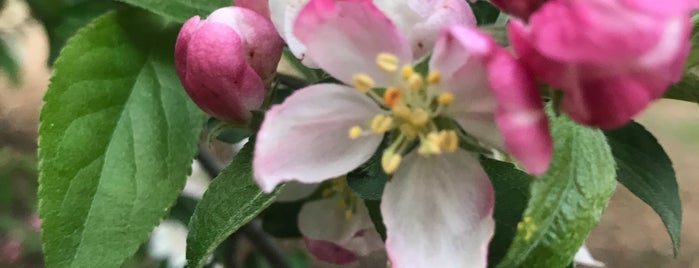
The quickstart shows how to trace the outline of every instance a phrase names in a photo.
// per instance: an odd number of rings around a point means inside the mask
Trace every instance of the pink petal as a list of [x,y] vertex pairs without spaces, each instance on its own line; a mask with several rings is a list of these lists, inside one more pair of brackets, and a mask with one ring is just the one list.
[[561,105],[562,110],[568,114],[576,121],[588,125],[604,128],[610,128],[622,125],[645,108],[650,101],[658,97],[664,90],[667,85],[644,74],[631,74],[629,75],[617,76],[600,79],[581,79],[578,88],[571,88],[565,92]]
[[537,50],[547,56],[558,60],[596,62],[605,62],[624,61],[632,59],[654,46],[655,42],[661,34],[662,30],[656,21],[644,15],[630,12],[619,5],[615,1],[601,0],[575,1],[567,0],[546,2],[530,19],[531,26],[534,30],[532,41]]
[[277,65],[280,60],[284,43],[271,22],[259,14],[248,9],[239,7],[227,7],[216,10],[207,17],[207,21],[214,23],[220,23],[229,26],[237,32],[242,42],[242,48],[246,61],[255,71],[261,78],[265,80],[271,77],[276,71]]
[[270,18],[270,12],[268,4],[269,4],[267,0],[234,0],[234,5],[240,7],[246,8],[254,11],[259,14],[268,19]]
[[204,21],[199,23],[198,28],[191,34],[191,38],[186,43],[186,58],[176,65],[186,68],[178,70],[184,87],[192,100],[206,112],[226,121],[240,122],[248,120],[251,116],[249,111],[259,108],[264,98],[265,90],[262,80],[246,62],[241,48],[242,43],[237,33],[231,28],[223,24]]
[[382,112],[379,106],[366,96],[351,88],[333,84],[318,84],[297,91],[280,105],[275,105],[268,111],[258,134],[253,163],[253,168],[256,180],[263,190],[270,192],[280,182],[294,180],[306,183],[314,183],[345,174],[369,159],[382,140],[382,135],[368,135],[353,140],[348,137],[348,131],[352,126],[363,125],[374,115]]
[[488,66],[488,75],[491,86],[499,104],[496,116],[498,126],[503,136],[506,148],[516,159],[520,161],[527,171],[534,174],[543,174],[547,169],[550,162],[553,148],[552,139],[549,132],[548,119],[544,111],[538,88],[530,75],[524,69],[507,51],[499,48],[490,60]]
[[532,37],[530,28],[524,25],[522,21],[515,19],[511,19],[507,25],[508,37],[514,50],[519,57],[520,61],[524,63],[527,69],[538,77],[545,81],[555,88],[562,88],[568,81],[576,79],[574,76],[575,72],[573,67],[545,57],[538,51],[534,47],[531,41]]
[[346,1],[324,0],[310,0],[301,10],[294,24],[294,33],[307,49],[307,54],[323,69],[333,76],[347,84],[352,84],[352,77],[359,72],[371,75],[379,86],[389,86],[390,76],[376,65],[376,58],[379,53],[391,53],[396,55],[402,63],[412,63],[411,51],[408,42],[392,22],[368,0],[350,0]]
[[488,244],[494,232],[494,223],[492,216],[494,202],[493,189],[487,176],[475,158],[465,151],[458,150],[453,153],[426,157],[414,152],[407,155],[391,181],[387,183],[383,195],[381,209],[387,232],[386,246],[393,268],[420,267],[486,267]]
[[492,146],[502,149],[503,145],[501,136],[495,123],[495,112],[497,108],[497,102],[490,88],[486,72],[485,60],[495,45],[487,36],[479,32],[471,30],[461,26],[452,26],[443,29],[435,47],[430,63],[430,70],[440,70],[444,90],[449,91],[454,94],[454,102],[451,106],[454,118],[466,131],[480,140]]
[[549,134],[548,123],[537,88],[533,80],[520,64],[505,50],[497,45],[490,37],[471,27],[459,26],[452,26],[445,29],[440,37],[431,62],[431,68],[440,70],[443,74],[443,80],[448,89],[453,92],[455,101],[452,108],[455,112],[455,118],[466,131],[491,145],[505,149],[521,162],[530,173],[541,174],[547,169],[552,151],[552,142]]
[[317,65],[306,54],[306,48],[297,38],[293,33],[293,23],[295,20],[304,4],[308,2],[308,0],[269,0],[270,14],[271,19],[278,32],[286,42],[291,52],[307,66],[313,68],[317,68]]
[[[357,203],[356,211],[348,220],[345,216],[345,210],[337,205],[342,201],[342,196],[337,195],[332,197],[313,201],[304,204],[298,216],[298,226],[305,239],[310,251],[320,258],[331,263],[344,264],[357,260],[353,257],[365,256],[383,247],[383,242],[376,231],[366,208],[361,200]],[[323,245],[328,248],[309,247]],[[334,259],[338,261],[330,261]]]

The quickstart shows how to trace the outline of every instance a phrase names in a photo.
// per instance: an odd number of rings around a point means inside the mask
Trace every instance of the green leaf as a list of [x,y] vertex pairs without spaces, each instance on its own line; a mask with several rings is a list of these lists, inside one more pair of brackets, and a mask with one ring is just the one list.
[[500,11],[490,3],[486,1],[481,1],[473,2],[469,1],[469,5],[470,4],[476,18],[478,25],[483,25],[495,23],[500,13]]
[[675,173],[670,159],[652,134],[639,124],[631,121],[623,127],[605,132],[617,164],[617,180],[638,197],[653,208],[660,217],[665,225],[672,242],[674,254],[677,255],[680,243],[680,233],[682,218],[681,205]]
[[386,228],[383,222],[382,215],[380,209],[381,200],[364,200],[364,203],[368,210],[371,219],[377,231],[381,237],[385,241],[386,239]]
[[189,224],[189,235],[187,239],[187,255],[189,266],[194,267],[201,267],[215,248],[231,234],[259,214],[265,208],[271,204],[282,187],[278,187],[273,193],[267,194],[261,191],[253,179],[251,164],[254,144],[251,140],[244,147],[235,157],[232,163],[223,170],[212,182],[199,203]]
[[530,181],[534,178],[523,171],[516,168],[512,164],[481,157],[480,162],[490,179],[495,192],[495,207],[493,216],[496,224],[495,233],[490,243],[488,253],[488,259],[489,267],[494,267],[505,255],[516,233],[517,228],[517,224],[521,219],[530,196],[529,191]]
[[229,6],[233,3],[229,0],[118,0],[144,9],[145,9],[171,20],[182,23],[188,19],[196,15],[205,17],[215,10],[222,7]]
[[663,97],[673,99],[699,103],[699,75],[693,70],[688,70],[683,76],[681,80],[677,84],[671,85],[665,93]]
[[388,145],[384,144],[381,144],[376,153],[366,162],[358,168],[348,173],[346,181],[348,186],[359,196],[363,199],[368,200],[380,200],[382,196],[384,188],[388,178],[380,164],[381,151]]
[[262,218],[262,229],[269,234],[279,238],[301,238],[302,235],[299,230],[297,216],[303,206],[307,200],[303,199],[304,200],[289,202],[277,202],[271,205],[261,213],[260,217]]
[[95,18],[104,13],[123,4],[119,4],[109,0],[26,0],[31,8],[33,15],[41,21],[46,29],[49,38],[50,52],[48,63],[52,64],[58,55],[67,40],[76,33],[76,31],[90,22]]
[[505,258],[498,267],[564,267],[572,261],[574,255],[600,216],[616,186],[614,158],[604,135],[600,130],[593,130],[576,124],[563,115],[552,120],[552,136],[555,137],[553,159],[548,171],[541,177],[534,180],[531,184],[531,196],[525,213],[517,228],[517,234]]
[[39,141],[40,146],[39,211],[42,218],[43,243],[47,267],[115,267],[135,252],[174,202],[184,185],[191,161],[195,153],[203,117],[182,89],[173,65],[173,43],[178,29],[167,26],[162,19],[139,11],[125,10],[121,12],[111,12],[97,19],[76,34],[68,43],[56,63],[51,83],[45,96],[40,118]]

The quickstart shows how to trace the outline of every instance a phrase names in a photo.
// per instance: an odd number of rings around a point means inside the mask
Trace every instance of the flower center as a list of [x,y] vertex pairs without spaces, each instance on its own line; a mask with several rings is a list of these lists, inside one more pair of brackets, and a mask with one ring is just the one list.
[[346,176],[342,176],[331,180],[328,186],[322,192],[322,196],[325,198],[333,196],[337,199],[337,204],[338,208],[344,210],[345,219],[350,219],[357,211],[357,206],[358,198],[356,194],[346,185]]
[[458,147],[458,138],[455,130],[447,128],[440,128],[434,120],[445,113],[454,100],[453,94],[439,90],[441,74],[438,70],[431,70],[426,77],[415,71],[413,66],[409,64],[400,65],[399,59],[395,55],[388,53],[379,53],[376,59],[376,65],[392,76],[391,85],[385,88],[376,88],[374,79],[365,73],[358,73],[353,76],[353,85],[359,91],[366,94],[387,110],[374,116],[363,126],[359,125],[349,128],[349,137],[353,140],[365,135],[391,133],[392,139],[388,148],[383,151],[381,163],[384,170],[387,174],[392,174],[399,166],[403,155],[417,143],[418,152],[423,155],[440,154],[444,152],[454,152]]

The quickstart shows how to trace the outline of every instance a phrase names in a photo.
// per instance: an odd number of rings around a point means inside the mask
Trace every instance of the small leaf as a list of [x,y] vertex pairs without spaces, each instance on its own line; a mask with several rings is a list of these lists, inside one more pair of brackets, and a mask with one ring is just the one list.
[[695,70],[691,69],[684,74],[682,78],[677,84],[671,85],[665,93],[663,97],[666,98],[687,101],[697,103],[699,103],[699,75]]
[[478,25],[485,25],[495,23],[500,13],[499,9],[498,9],[489,2],[487,1],[468,1],[475,15]]
[[652,134],[639,124],[631,121],[623,127],[605,132],[617,163],[617,180],[643,201],[652,207],[661,218],[665,225],[672,242],[674,254],[677,255],[680,243],[680,233],[682,218],[681,205],[675,173],[670,159]]
[[196,15],[205,17],[215,10],[222,7],[229,6],[233,3],[229,0],[118,0],[144,9],[145,9],[171,20],[182,23],[188,19]]
[[616,185],[614,158],[602,132],[584,127],[576,124],[564,116],[560,116],[552,120],[552,135],[554,139],[554,147],[553,160],[547,172],[541,177],[534,180],[531,185],[531,196],[525,213],[517,228],[517,234],[505,258],[497,267],[563,267],[569,264],[591,229],[598,221]]
[[258,215],[264,209],[271,204],[282,187],[278,187],[272,194],[263,193],[252,178],[252,158],[254,142],[250,140],[235,157],[232,163],[223,170],[212,182],[196,208],[189,225],[189,235],[187,239],[187,258],[189,267],[201,267],[209,255],[213,253],[217,246],[235,231]]
[[45,96],[40,118],[39,141],[40,146],[39,211],[42,218],[42,234],[46,265],[50,267],[115,267],[135,252],[153,228],[163,218],[183,187],[201,130],[203,116],[189,99],[181,86],[173,65],[173,45],[177,28],[169,27],[161,18],[136,10],[124,10],[119,12],[112,12],[100,17],[78,32],[67,44],[56,63],[51,83]]
[[368,200],[380,200],[382,196],[385,185],[387,181],[387,176],[380,165],[380,161],[381,153],[386,145],[382,144],[375,154],[366,162],[362,166],[347,174],[347,185],[358,195],[363,199]]
[[489,267],[495,267],[505,255],[515,235],[517,228],[517,224],[521,219],[529,199],[529,185],[533,177],[522,171],[515,168],[512,164],[481,157],[480,162],[490,179],[495,192],[495,207],[493,215],[496,225],[495,233],[489,245],[488,258]]
[[367,208],[371,219],[374,224],[375,228],[384,242],[386,238],[386,228],[383,222],[382,215],[380,209],[381,200],[364,200],[365,205]]

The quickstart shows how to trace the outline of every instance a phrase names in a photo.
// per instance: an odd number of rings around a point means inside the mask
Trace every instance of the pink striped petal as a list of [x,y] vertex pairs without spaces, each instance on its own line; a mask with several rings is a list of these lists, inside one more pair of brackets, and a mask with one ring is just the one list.
[[478,161],[466,151],[459,150],[453,153],[431,156],[422,156],[415,152],[408,154],[390,182],[387,183],[383,195],[381,209],[387,232],[386,247],[393,268],[423,267],[486,267],[488,244],[494,231],[494,222],[492,216],[494,201],[493,190],[488,177],[480,166]]
[[376,56],[380,53],[391,53],[396,55],[402,63],[412,63],[412,57],[408,41],[388,18],[368,0],[349,0],[345,1],[325,0],[310,0],[301,10],[294,24],[293,33],[307,49],[306,53],[324,70],[346,84],[352,84],[352,77],[358,73],[366,73],[376,80],[377,86],[388,86],[392,77],[376,65]]
[[369,159],[382,140],[382,135],[369,135],[354,139],[348,138],[348,131],[352,126],[363,125],[374,115],[382,112],[379,106],[366,96],[351,88],[333,84],[317,84],[297,91],[280,105],[273,106],[267,113],[258,134],[253,163],[253,169],[256,181],[264,191],[270,192],[281,182],[294,180],[305,183],[314,183],[345,174]]
[[536,174],[541,174],[547,169],[552,151],[552,142],[549,134],[548,123],[536,85],[528,73],[507,51],[500,47],[488,36],[471,27],[457,25],[444,29],[435,49],[431,63],[431,68],[441,70],[445,85],[455,96],[453,108],[455,118],[464,129],[481,140],[492,145],[506,150],[522,163],[527,171]]

